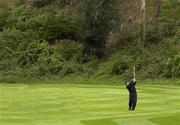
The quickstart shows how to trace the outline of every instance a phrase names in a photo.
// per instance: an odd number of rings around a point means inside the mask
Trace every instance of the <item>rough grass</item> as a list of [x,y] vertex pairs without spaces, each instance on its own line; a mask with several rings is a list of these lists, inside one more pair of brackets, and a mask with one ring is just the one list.
[[156,85],[137,85],[138,95],[138,103],[136,111],[128,111],[128,93],[124,86],[96,85],[79,85],[65,84],[61,85],[53,84],[54,85],[46,84],[33,85],[17,84],[0,84],[0,124],[3,125],[171,125],[180,125],[180,86]]

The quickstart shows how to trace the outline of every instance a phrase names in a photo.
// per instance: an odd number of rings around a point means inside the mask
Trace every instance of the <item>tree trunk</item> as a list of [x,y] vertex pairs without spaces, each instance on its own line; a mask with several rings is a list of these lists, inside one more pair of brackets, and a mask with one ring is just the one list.
[[158,18],[160,13],[160,0],[156,0],[156,18]]
[[141,10],[142,14],[141,13],[142,17],[142,44],[141,44],[143,49],[143,46],[144,48],[146,37],[146,0],[142,0]]
[[158,18],[160,14],[160,0],[155,0],[156,4],[155,2],[156,10],[155,19],[155,23],[156,31],[158,32],[159,31],[159,27]]

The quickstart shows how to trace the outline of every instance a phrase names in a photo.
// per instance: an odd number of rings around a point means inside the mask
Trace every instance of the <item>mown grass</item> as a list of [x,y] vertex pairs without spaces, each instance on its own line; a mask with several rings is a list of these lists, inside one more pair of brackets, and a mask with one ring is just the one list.
[[180,112],[179,108],[180,104],[180,87],[175,85],[137,85],[138,95],[138,103],[136,111],[128,111],[128,93],[124,86],[120,85],[99,85],[91,84],[93,85],[77,84],[30,84],[0,84],[0,123],[3,125],[169,125],[170,123],[173,125],[180,125]]

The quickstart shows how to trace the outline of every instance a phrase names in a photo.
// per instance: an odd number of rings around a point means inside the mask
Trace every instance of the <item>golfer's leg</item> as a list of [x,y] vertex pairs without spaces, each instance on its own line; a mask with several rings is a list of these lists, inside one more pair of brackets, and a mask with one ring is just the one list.
[[133,101],[129,100],[129,110],[131,110],[132,102]]
[[133,110],[135,110],[136,106],[136,101],[133,101],[132,111]]
[[129,98],[129,110],[131,110],[132,106],[132,102],[133,104],[132,99],[132,95],[130,93]]
[[133,101],[132,104],[133,102],[132,110],[135,110],[137,102],[137,96],[136,93],[133,97]]

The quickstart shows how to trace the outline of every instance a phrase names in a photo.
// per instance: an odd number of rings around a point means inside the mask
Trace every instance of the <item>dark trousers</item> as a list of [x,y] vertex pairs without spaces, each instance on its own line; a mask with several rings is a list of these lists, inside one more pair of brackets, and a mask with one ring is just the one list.
[[134,110],[136,108],[137,98],[137,93],[129,93],[129,110]]

